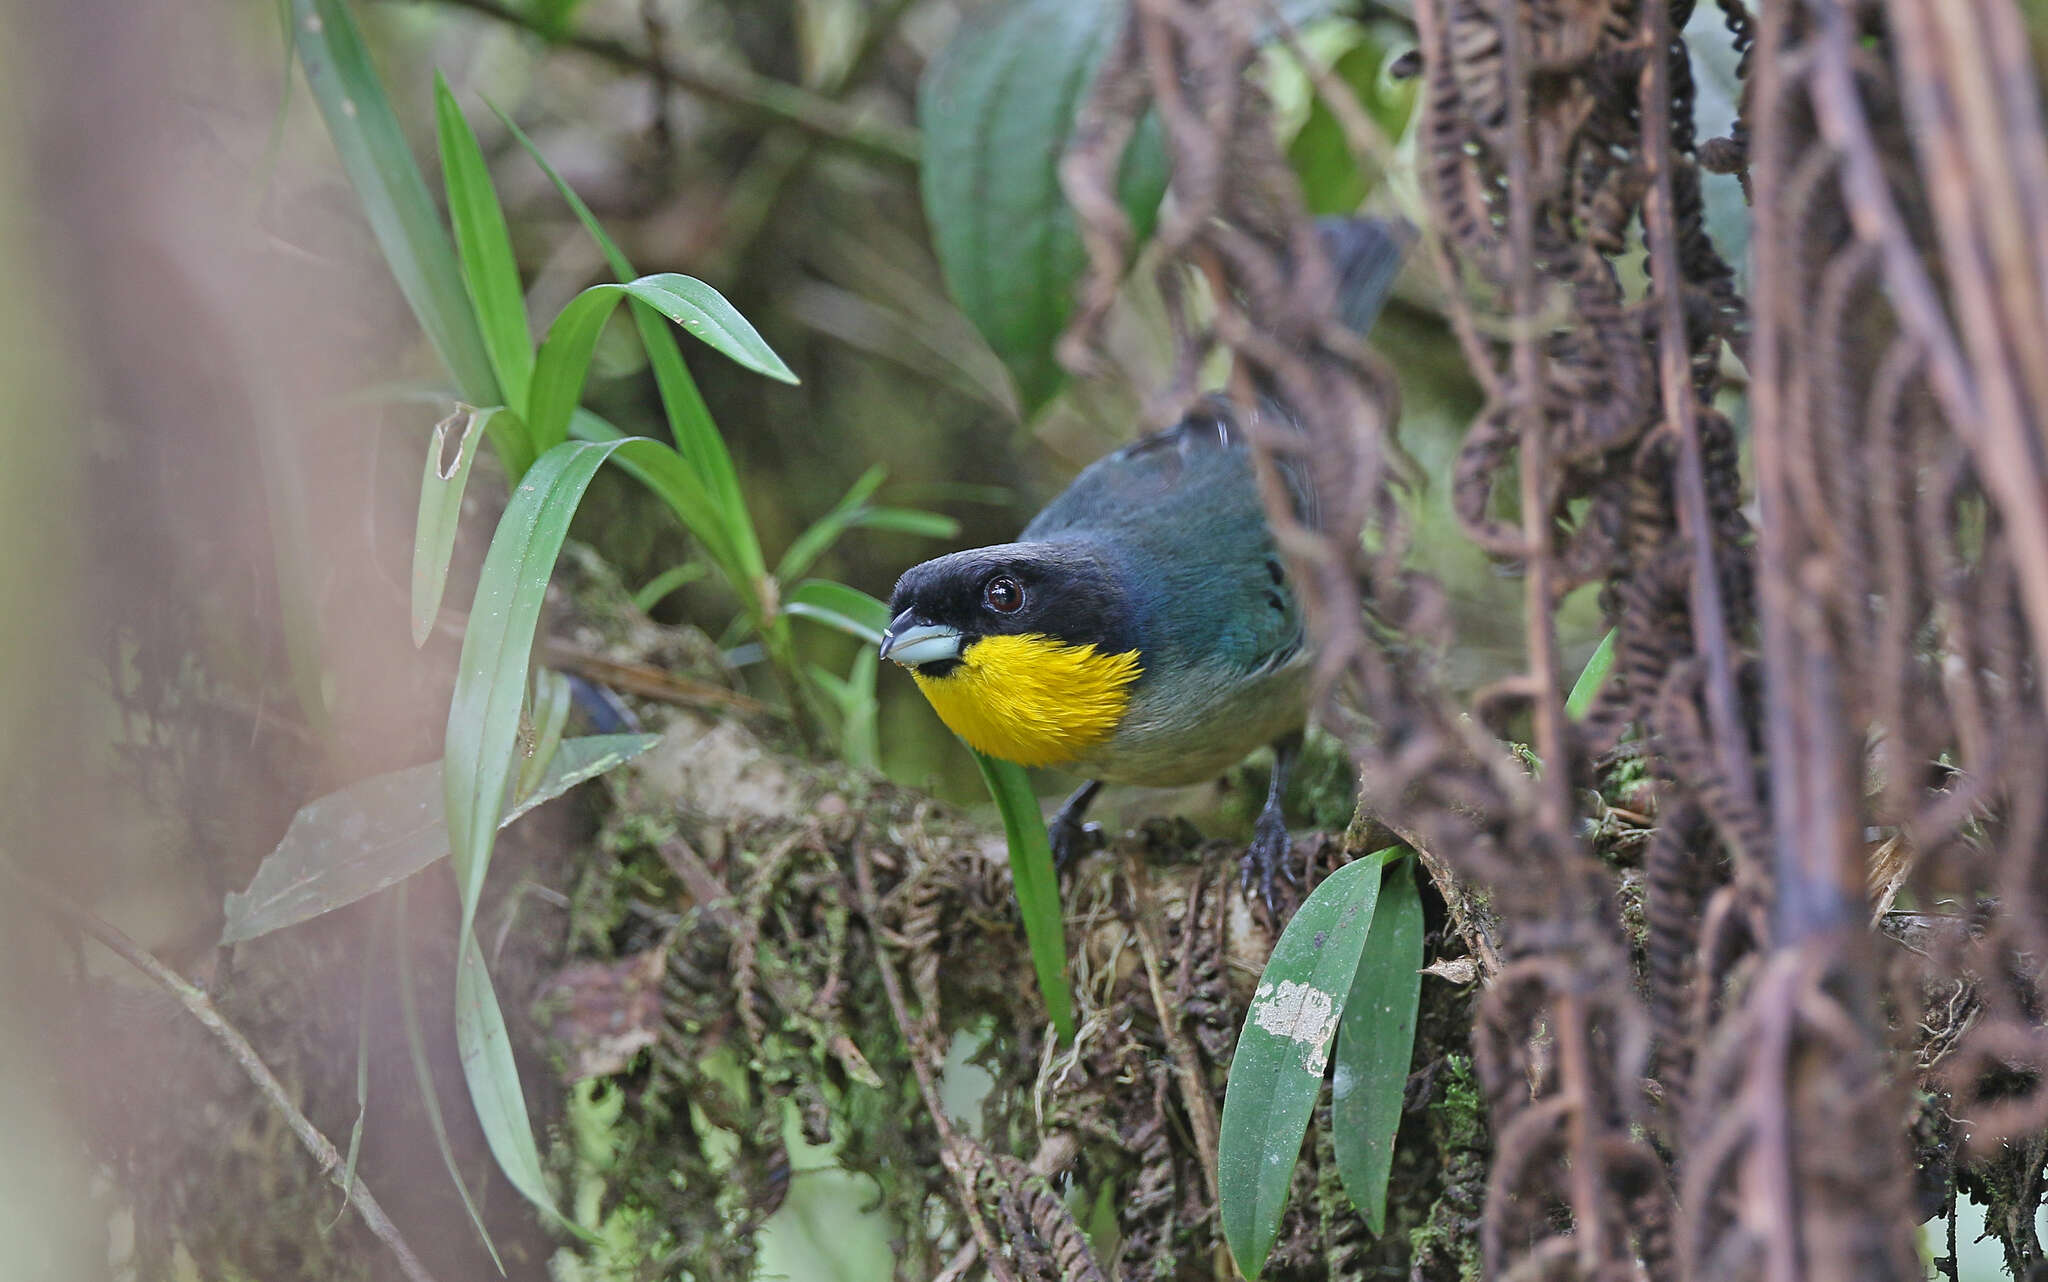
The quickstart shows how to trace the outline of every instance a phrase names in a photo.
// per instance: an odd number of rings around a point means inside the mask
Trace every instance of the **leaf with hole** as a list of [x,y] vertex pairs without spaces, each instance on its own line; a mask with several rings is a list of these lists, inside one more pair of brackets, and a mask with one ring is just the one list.
[[1308,1122],[1321,1091],[1330,1053],[1377,904],[1383,857],[1370,856],[1343,866],[1318,885],[1290,919],[1262,974],[1230,1065],[1218,1143],[1218,1183],[1222,1226],[1233,1257],[1246,1278],[1256,1278],[1272,1248]]
[[412,566],[411,599],[412,638],[416,647],[423,646],[431,634],[439,613],[450,562],[459,529],[461,508],[478,445],[496,410],[461,407],[436,424],[430,435],[418,509]]

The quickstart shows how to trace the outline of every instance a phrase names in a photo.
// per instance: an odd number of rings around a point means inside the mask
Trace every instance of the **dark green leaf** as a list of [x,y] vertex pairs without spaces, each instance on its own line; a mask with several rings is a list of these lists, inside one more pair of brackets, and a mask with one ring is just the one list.
[[[925,143],[921,179],[925,206],[950,294],[1011,371],[1027,415],[1053,396],[1063,378],[1051,350],[1073,307],[1073,291],[1086,260],[1056,169],[1074,131],[1078,107],[1124,19],[1120,0],[1010,0],[969,17],[927,73],[919,90],[918,116]],[[1167,165],[1157,121],[1147,118],[1123,159],[1120,195],[1140,239],[1149,232],[1166,185]]]
[[522,286],[506,222],[477,139],[440,72],[435,75],[435,111],[445,190],[463,277],[486,352],[508,405],[523,417],[535,357]]
[[[1331,1128],[1338,1171],[1345,1190],[1376,1236],[1384,1231],[1387,1187],[1412,1056],[1421,978],[1424,920],[1412,862],[1392,857],[1340,1022],[1334,1058]],[[1382,853],[1374,859],[1405,855],[1406,849]]]
[[[350,904],[399,882],[448,854],[449,844],[443,817],[442,771],[438,762],[367,778],[307,804],[297,813],[283,839],[262,863],[246,892],[226,895],[223,946],[252,939]],[[500,826],[652,747],[659,739],[649,735],[608,735],[563,741],[539,785],[504,813]]]
[[1070,990],[1065,977],[1064,921],[1056,873],[1043,816],[1024,767],[972,752],[1003,820],[1016,894],[1039,986],[1061,1043],[1071,1043],[1075,1034]]
[[1370,856],[1343,866],[1324,880],[1296,911],[1270,956],[1247,1015],[1230,1068],[1219,1134],[1218,1174],[1220,1217],[1233,1256],[1247,1278],[1256,1278],[1273,1246],[1305,1130],[1324,1081],[1329,1055],[1374,914],[1384,861]]
[[465,291],[452,244],[344,0],[291,0],[293,32],[301,63],[348,177],[363,202],[368,221],[403,294],[467,402],[490,406],[503,400]]
[[[460,406],[432,429],[426,457],[417,520],[411,584],[412,636],[416,647],[423,646],[431,634],[438,615],[459,526],[462,502],[479,441],[496,410]],[[449,432],[455,432],[451,456]]]

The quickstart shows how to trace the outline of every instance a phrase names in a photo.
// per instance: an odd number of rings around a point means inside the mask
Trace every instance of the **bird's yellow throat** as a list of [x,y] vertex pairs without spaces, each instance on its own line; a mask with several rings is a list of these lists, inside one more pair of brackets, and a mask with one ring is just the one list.
[[1092,644],[1068,644],[1044,635],[987,635],[964,648],[958,665],[941,677],[913,670],[915,680],[945,724],[980,752],[1027,767],[1066,764],[1112,736],[1129,703],[1128,686],[1142,673],[1137,651],[1107,654]]

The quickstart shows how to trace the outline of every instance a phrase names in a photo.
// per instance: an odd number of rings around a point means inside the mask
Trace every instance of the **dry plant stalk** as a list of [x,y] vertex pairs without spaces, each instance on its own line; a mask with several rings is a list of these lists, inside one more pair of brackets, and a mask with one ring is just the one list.
[[[1280,463],[1312,467],[1322,507],[1314,529],[1268,502],[1319,641],[1318,681],[1360,767],[1367,806],[1491,900],[1503,937],[1472,1034],[1497,1136],[1483,1236],[1488,1277],[1849,1279],[1918,1277],[1909,1094],[1916,1062],[1981,1155],[2010,1140],[2034,1155],[2021,1187],[2037,1202],[2048,1084],[2040,958],[2048,955],[2043,648],[2048,642],[2048,315],[2048,153],[2024,26],[2011,3],[1813,0],[1770,6],[1759,25],[1738,0],[1720,6],[1749,83],[1732,137],[1699,142],[1684,25],[1694,6],[1618,0],[1420,0],[1414,8],[1426,77],[1419,152],[1433,256],[1467,360],[1488,396],[1455,469],[1452,503],[1469,537],[1524,575],[1527,671],[1478,697],[1480,724],[1527,712],[1540,779],[1466,720],[1425,659],[1453,641],[1440,588],[1409,571],[1391,433],[1398,412],[1392,377],[1331,318],[1331,282],[1258,92],[1247,81],[1262,11],[1222,0],[1134,0],[1062,171],[1094,269],[1064,351],[1077,359],[1096,338],[1132,249],[1114,198],[1117,159],[1143,113],[1159,112],[1175,171],[1157,259],[1168,302],[1186,303],[1189,272],[1207,278],[1214,314],[1180,310],[1178,379],[1151,402],[1161,426],[1188,404],[1202,360],[1219,347],[1292,417],[1242,410],[1270,501]],[[1630,727],[1653,763],[1659,829],[1646,846],[1642,980],[1634,978],[1612,879],[1581,837],[1572,784]],[[1617,670],[1586,724],[1566,723],[1551,620],[1564,592],[1595,582],[1619,637]],[[1704,165],[1742,174],[1755,206],[1753,307],[1703,227]],[[1866,833],[1876,828],[1917,903],[1937,911],[1913,953],[1868,928]],[[1730,347],[1747,361],[1762,533],[1754,539],[1742,506],[1737,429],[1716,407]],[[1917,1037],[1920,992],[1954,992],[1943,1033]],[[1648,281],[1637,298],[1617,270],[1639,228]],[[2015,1268],[2040,1259],[2026,1227],[2007,1243]]]

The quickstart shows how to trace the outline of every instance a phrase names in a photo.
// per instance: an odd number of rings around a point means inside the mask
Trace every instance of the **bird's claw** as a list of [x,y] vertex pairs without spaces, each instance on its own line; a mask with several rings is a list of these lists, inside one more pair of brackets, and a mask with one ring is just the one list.
[[1063,816],[1055,819],[1048,831],[1056,872],[1063,872],[1075,860],[1102,847],[1104,840],[1101,824],[1093,822],[1078,822]]
[[1299,888],[1300,881],[1287,861],[1291,850],[1291,839],[1283,817],[1276,812],[1267,811],[1260,814],[1255,824],[1253,838],[1241,863],[1241,885],[1246,894],[1252,893],[1256,879],[1258,892],[1276,923],[1281,919],[1275,879],[1284,879],[1289,886]]

